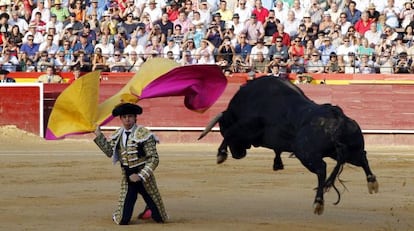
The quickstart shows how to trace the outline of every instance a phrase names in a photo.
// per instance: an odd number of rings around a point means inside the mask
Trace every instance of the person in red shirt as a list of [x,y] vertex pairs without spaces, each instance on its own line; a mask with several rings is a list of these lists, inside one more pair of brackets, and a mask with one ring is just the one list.
[[282,39],[282,44],[285,46],[290,47],[291,43],[291,39],[289,34],[284,32],[284,25],[282,23],[278,23],[280,24],[277,24],[277,30],[272,36],[272,44],[275,44],[278,37],[281,37]]
[[355,27],[356,32],[357,32],[362,36],[364,36],[365,32],[369,30],[370,30],[370,26],[372,22],[373,21],[369,19],[369,15],[368,12],[363,12],[361,15],[361,19],[357,21],[354,27]]
[[255,14],[257,18],[257,20],[261,22],[263,24],[266,20],[269,14],[269,10],[262,6],[262,4],[261,0],[256,0],[255,3],[255,7],[253,11],[252,10],[252,14]]

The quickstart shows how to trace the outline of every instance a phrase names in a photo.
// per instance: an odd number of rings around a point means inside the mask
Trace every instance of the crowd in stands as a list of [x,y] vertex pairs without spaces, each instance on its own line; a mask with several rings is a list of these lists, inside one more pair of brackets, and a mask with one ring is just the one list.
[[227,73],[237,72],[288,73],[414,73],[413,57],[414,53],[414,10],[412,1],[400,0],[275,0],[98,0],[0,0],[0,44],[1,52],[0,61],[1,69],[11,72],[45,72],[51,66],[58,72],[100,70],[114,72],[136,72],[145,61],[154,57],[164,57],[174,60],[182,65],[197,64],[217,64]]

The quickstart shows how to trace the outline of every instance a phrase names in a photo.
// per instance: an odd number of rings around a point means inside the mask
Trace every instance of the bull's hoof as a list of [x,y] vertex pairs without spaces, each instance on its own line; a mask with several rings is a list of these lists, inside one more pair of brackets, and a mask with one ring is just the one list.
[[283,170],[284,169],[284,165],[281,163],[275,163],[273,166],[273,170],[275,171],[279,170]]
[[378,193],[379,187],[378,181],[377,181],[375,176],[373,175],[371,175],[367,177],[368,185],[367,183],[369,193],[371,194],[376,193]]
[[323,213],[324,209],[324,204],[323,199],[319,198],[317,198],[314,203],[313,205],[314,209],[314,214],[319,215],[321,215]]
[[217,164],[220,164],[226,161],[227,157],[227,154],[218,154],[217,157]]

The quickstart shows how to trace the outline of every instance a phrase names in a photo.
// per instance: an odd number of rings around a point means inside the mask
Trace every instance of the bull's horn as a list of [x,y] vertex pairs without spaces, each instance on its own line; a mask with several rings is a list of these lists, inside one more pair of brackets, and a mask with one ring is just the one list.
[[202,139],[203,137],[207,135],[218,121],[221,117],[222,117],[223,113],[219,113],[216,117],[211,120],[202,133],[199,137],[198,140]]

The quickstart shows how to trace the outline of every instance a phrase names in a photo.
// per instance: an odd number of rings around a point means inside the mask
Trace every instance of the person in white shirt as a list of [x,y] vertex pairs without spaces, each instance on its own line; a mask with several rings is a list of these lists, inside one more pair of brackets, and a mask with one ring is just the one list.
[[337,52],[336,52],[338,56],[342,56],[344,61],[344,62],[348,62],[349,60],[348,54],[352,53],[355,54],[358,48],[350,43],[350,38],[345,36],[343,36],[342,39],[342,45],[341,45],[337,48]]
[[108,58],[109,57],[113,55],[114,51],[114,45],[108,41],[108,36],[106,35],[102,35],[101,40],[101,42],[96,45],[95,48],[96,51],[96,48],[100,48],[102,52],[102,55]]
[[374,46],[380,42],[380,37],[382,33],[381,32],[377,30],[377,23],[373,22],[370,26],[370,31],[369,29],[366,33],[365,31],[364,37],[368,40],[368,42],[371,47]]
[[167,55],[168,52],[171,51],[173,55],[173,59],[176,61],[179,61],[180,55],[180,46],[178,46],[173,38],[170,38],[167,43],[163,50],[163,54],[165,58],[168,58]]
[[283,1],[277,0],[275,3],[275,7],[273,9],[275,13],[275,17],[281,22],[285,21],[287,20],[287,16],[289,9],[284,5]]
[[147,7],[145,7],[143,11],[143,14],[144,16],[146,12],[150,17],[150,21],[153,22],[157,21],[157,20],[161,19],[162,15],[162,11],[160,7],[157,7],[157,2],[154,0],[150,0]]
[[234,13],[239,15],[239,21],[244,24],[245,23],[249,20],[252,13],[252,9],[248,8],[247,8],[246,4],[246,0],[240,0],[238,4],[238,6],[234,11]]
[[296,19],[295,12],[291,10],[288,13],[288,15],[287,20],[281,22],[284,26],[284,31],[289,34],[290,37],[294,37],[298,32],[298,30],[301,20],[300,21],[297,17]]
[[9,28],[12,28],[12,26],[17,25],[19,27],[19,31],[23,34],[25,34],[28,30],[29,25],[28,25],[27,21],[21,18],[19,18],[19,12],[17,11],[13,11],[11,14],[11,18],[8,20]]

